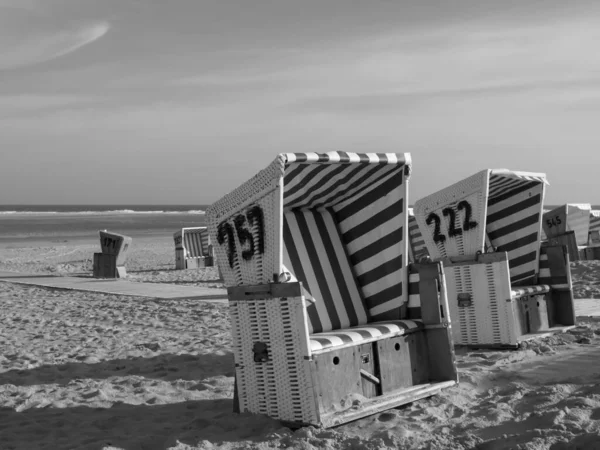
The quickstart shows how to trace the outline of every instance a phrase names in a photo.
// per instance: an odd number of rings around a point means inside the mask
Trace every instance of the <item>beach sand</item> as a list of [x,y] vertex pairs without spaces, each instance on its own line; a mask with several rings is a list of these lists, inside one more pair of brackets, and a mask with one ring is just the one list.
[[[476,351],[458,348],[456,352],[461,384],[433,397],[328,430],[309,428],[291,430],[266,417],[232,413],[233,381],[233,362],[227,304],[193,301],[148,299],[86,292],[65,291],[0,282],[0,449],[236,449],[240,448],[363,449],[398,448],[465,449],[600,449],[600,319],[580,318],[578,326],[568,332],[530,342],[517,351]],[[47,241],[0,245],[0,271],[90,276],[92,253],[99,250],[99,246],[83,241]],[[215,269],[175,271],[172,237],[137,239],[126,264],[129,280],[223,287]],[[572,264],[576,296],[583,298],[600,298],[600,262],[580,262]]]

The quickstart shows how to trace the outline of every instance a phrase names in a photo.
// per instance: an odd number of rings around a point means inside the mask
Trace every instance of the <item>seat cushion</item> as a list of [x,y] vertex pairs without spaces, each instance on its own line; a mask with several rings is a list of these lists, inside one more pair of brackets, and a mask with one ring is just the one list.
[[394,321],[376,322],[365,325],[338,330],[313,334],[309,336],[310,341],[311,351],[329,350],[349,344],[359,344],[391,337],[396,336],[404,335],[424,328],[423,322],[419,320],[396,320]]
[[519,298],[524,296],[535,295],[539,295],[545,293],[550,292],[550,285],[545,285],[528,286],[520,287],[511,289],[511,299]]

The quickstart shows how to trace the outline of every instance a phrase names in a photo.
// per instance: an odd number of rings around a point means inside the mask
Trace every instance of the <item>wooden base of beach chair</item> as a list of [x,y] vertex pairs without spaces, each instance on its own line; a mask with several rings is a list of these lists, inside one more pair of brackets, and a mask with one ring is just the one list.
[[588,246],[580,249],[579,252],[580,260],[584,260],[588,261],[593,260],[600,260],[600,245],[596,245],[592,246]]
[[118,255],[99,253],[94,253],[93,264],[93,276],[97,278],[124,278],[126,275],[126,270],[124,266],[117,266]]

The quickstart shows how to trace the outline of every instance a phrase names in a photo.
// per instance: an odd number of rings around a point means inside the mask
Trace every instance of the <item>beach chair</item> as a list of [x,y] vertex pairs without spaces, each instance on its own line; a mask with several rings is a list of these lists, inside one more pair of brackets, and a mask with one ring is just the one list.
[[422,235],[414,216],[413,208],[408,208],[408,238],[409,262],[418,262],[429,257],[429,254]]
[[584,250],[588,243],[591,206],[590,204],[565,204],[543,214],[543,228],[548,239],[567,246],[571,261],[579,260],[583,254],[580,250]]
[[[292,425],[334,426],[432,395],[457,383],[457,378],[441,262],[407,265],[407,219],[406,210],[410,164],[410,154],[363,154],[333,152],[324,154],[281,154],[268,167],[209,207],[207,211],[208,226],[224,281],[228,289],[237,390],[234,410],[263,414]],[[408,306],[409,289],[414,302]]]
[[587,245],[579,250],[580,258],[584,260],[600,260],[600,210],[590,210],[589,219],[589,227]]
[[175,255],[176,269],[184,269],[210,267],[214,265],[214,261],[211,242],[209,236],[207,227],[188,227],[180,230],[174,233]]
[[124,235],[105,230],[99,232],[101,249],[101,253],[94,253],[93,266],[93,276],[100,278],[122,278],[126,276],[126,270],[124,266],[132,242],[132,238]]
[[[547,243],[542,251],[540,237],[543,201],[547,182],[544,174],[510,171],[506,169],[487,169],[417,201],[414,207],[415,216],[432,259],[443,261],[455,344],[479,347],[500,347],[515,348],[524,340],[546,333],[563,330],[575,323],[572,287],[570,283],[569,257],[564,246]],[[545,271],[540,274],[540,261]]]

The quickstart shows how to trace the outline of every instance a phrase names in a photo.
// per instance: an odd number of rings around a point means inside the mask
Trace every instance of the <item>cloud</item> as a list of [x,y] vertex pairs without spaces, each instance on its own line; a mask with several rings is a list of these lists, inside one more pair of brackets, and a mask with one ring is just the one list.
[[71,53],[97,40],[106,34],[111,26],[106,22],[97,22],[74,26],[56,25],[54,18],[23,9],[7,8],[0,7],[0,70],[9,70],[46,62]]

